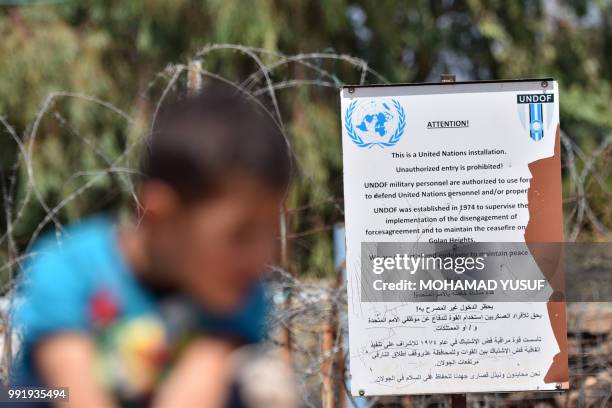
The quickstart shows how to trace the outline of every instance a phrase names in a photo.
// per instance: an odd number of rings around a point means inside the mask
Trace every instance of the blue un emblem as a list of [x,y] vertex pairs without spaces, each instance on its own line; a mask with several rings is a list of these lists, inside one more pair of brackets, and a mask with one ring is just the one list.
[[350,139],[358,146],[364,148],[370,148],[374,146],[379,146],[383,148],[395,146],[405,132],[406,118],[404,109],[397,100],[393,99],[389,101],[383,101],[377,100],[359,103],[355,100],[350,103],[345,114],[345,128]]

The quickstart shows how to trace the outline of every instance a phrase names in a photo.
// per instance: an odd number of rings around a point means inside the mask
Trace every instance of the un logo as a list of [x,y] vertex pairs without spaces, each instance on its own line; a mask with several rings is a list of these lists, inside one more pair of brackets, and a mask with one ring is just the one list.
[[358,147],[367,148],[378,146],[385,148],[395,146],[405,132],[406,118],[404,109],[397,100],[391,99],[389,102],[376,100],[358,104],[356,100],[350,103],[345,114],[345,128],[349,137]]

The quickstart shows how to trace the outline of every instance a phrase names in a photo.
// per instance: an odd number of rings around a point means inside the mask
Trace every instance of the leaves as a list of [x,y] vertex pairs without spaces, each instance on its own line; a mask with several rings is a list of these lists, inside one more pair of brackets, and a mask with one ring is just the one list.
[[[18,245],[22,248],[45,215],[43,204],[53,208],[88,183],[88,187],[57,214],[59,221],[69,221],[105,208],[120,208],[123,213],[131,204],[131,179],[124,170],[138,168],[138,144],[150,124],[157,102],[175,71],[166,66],[185,63],[209,43],[236,43],[263,49],[262,63],[273,64],[277,53],[335,52],[361,58],[391,82],[438,81],[440,73],[453,72],[459,80],[552,76],[560,81],[562,127],[587,153],[612,132],[612,115],[608,114],[612,98],[612,3],[593,0],[561,1],[552,7],[544,1],[450,0],[399,2],[329,0],[325,2],[256,0],[249,2],[234,0],[153,0],[121,2],[65,2],[25,7],[0,7],[0,113],[15,129],[18,140],[26,140],[49,93],[66,90],[106,101],[130,116],[134,122],[96,102],[70,97],[55,98],[39,121],[33,145],[32,166],[35,177],[31,181],[25,168],[18,166],[16,200],[2,203],[16,211],[35,185],[38,198],[30,201],[17,228]],[[290,198],[292,244],[300,272],[318,275],[332,272],[330,226],[342,220],[342,178],[339,105],[336,91],[324,86],[382,81],[373,75],[362,76],[361,66],[322,58],[275,67],[268,72],[274,84],[284,84],[277,91],[280,109],[299,162],[300,174]],[[240,83],[260,67],[237,49],[207,53],[202,68]],[[0,151],[3,185],[10,186],[15,157],[24,160],[13,138],[3,126]],[[588,184],[598,198],[594,213],[609,218],[609,175],[601,169],[604,179]],[[243,84],[253,91],[264,85],[261,75]],[[125,152],[125,158],[114,172],[106,171]],[[184,83],[182,78],[168,92],[176,94]],[[0,248],[0,257],[10,250]],[[6,226],[4,212],[0,220]]]

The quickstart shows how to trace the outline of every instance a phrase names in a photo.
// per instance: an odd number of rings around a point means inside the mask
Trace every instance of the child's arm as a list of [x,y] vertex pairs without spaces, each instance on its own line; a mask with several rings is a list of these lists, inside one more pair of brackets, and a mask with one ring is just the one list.
[[34,353],[35,363],[46,385],[50,387],[68,387],[69,399],[68,404],[60,404],[61,407],[77,407],[110,408],[115,407],[111,397],[106,393],[96,380],[94,372],[94,346],[91,340],[86,335],[75,333],[60,333],[44,339],[36,347]]
[[229,356],[236,347],[230,342],[212,339],[199,339],[190,344],[174,367],[165,383],[161,387],[152,406],[156,408],[177,407],[197,407],[218,408],[224,406],[227,400],[233,374],[230,365]]

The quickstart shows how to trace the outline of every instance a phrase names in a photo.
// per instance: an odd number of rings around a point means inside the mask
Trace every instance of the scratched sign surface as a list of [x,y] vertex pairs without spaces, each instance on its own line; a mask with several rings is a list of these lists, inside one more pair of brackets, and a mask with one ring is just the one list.
[[[418,284],[419,269],[411,269],[401,256],[394,261],[376,260],[377,252],[363,253],[361,247],[376,248],[379,243],[471,243],[475,242],[520,243],[525,246],[530,261],[547,278],[552,273],[528,246],[530,242],[559,242],[563,241],[560,186],[558,87],[556,81],[519,81],[342,88],[341,103],[348,288],[351,389],[354,395],[377,395],[535,390],[552,390],[566,387],[567,373],[564,302],[512,300],[513,293],[508,291],[509,301],[487,301],[486,295],[478,301],[397,301],[397,297],[381,298],[379,291],[387,272],[411,274]],[[405,286],[385,286],[386,291],[403,291]],[[371,273],[373,279],[361,279]]]

